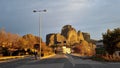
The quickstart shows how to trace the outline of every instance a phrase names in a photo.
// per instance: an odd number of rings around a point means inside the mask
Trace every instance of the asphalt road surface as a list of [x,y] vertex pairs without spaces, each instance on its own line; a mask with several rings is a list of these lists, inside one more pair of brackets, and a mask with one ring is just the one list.
[[89,59],[82,59],[79,57],[72,56],[70,55],[59,54],[54,56],[53,56],[49,58],[40,60],[39,59],[37,60],[34,59],[34,57],[29,57],[22,59],[17,60],[9,62],[0,63],[0,68],[120,68],[120,63],[113,63],[101,62],[93,61]]

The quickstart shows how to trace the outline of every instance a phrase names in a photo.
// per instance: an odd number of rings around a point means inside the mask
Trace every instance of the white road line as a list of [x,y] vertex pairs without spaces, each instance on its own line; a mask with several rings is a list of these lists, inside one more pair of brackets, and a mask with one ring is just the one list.
[[73,58],[71,57],[73,56],[67,55],[68,58],[67,59],[72,63],[73,67],[75,66],[75,62]]

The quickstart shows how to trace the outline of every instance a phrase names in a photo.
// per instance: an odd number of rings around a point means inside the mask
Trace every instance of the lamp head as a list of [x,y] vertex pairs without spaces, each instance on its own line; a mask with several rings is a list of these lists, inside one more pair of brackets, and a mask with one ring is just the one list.
[[42,11],[47,12],[46,8],[45,10]]
[[38,12],[35,10],[33,10],[33,12]]

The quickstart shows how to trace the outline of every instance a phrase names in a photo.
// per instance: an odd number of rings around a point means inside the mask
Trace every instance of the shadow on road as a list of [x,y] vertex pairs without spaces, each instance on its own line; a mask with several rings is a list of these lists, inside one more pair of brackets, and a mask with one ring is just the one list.
[[83,57],[71,55],[74,59],[81,59],[85,60],[93,58],[91,57],[86,57],[88,56],[84,57]]
[[28,65],[32,65],[43,64],[49,64],[60,63],[64,63],[68,60],[65,58],[50,58],[48,59],[36,60],[37,61],[28,63]]

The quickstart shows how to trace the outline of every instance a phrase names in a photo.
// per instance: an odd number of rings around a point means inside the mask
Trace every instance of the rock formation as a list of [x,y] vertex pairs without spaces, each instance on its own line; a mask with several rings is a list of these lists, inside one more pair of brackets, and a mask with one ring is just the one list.
[[55,43],[56,44],[62,44],[63,45],[64,44],[66,40],[65,37],[58,33],[59,34],[55,34],[55,41],[54,39]]
[[56,33],[48,34],[46,37],[46,41],[47,45],[49,45],[50,46],[56,44],[54,45],[58,44],[61,45],[59,44],[64,45],[72,45],[76,43],[80,43],[81,40],[86,40],[86,41],[90,39],[90,37],[89,33],[84,33],[79,31],[75,31],[77,30],[70,25],[66,25],[64,26],[63,27],[61,31],[61,34],[58,33],[54,34]]
[[84,40],[88,41],[86,42],[91,42],[90,38],[90,34],[88,33],[83,32],[82,35],[83,33]]
[[53,33],[52,34],[48,34],[46,37],[46,44],[50,46],[52,45],[56,45],[60,44],[63,45],[66,40],[65,37],[58,33],[57,34]]
[[54,40],[55,42],[55,33],[51,33],[53,34],[48,34],[46,37],[46,44],[50,46],[55,44]]
[[69,45],[71,45],[78,42],[77,37],[77,33],[75,29],[70,25],[66,25],[62,28],[61,35],[63,35],[65,37]]
[[84,40],[84,36],[83,36],[82,32],[78,31],[77,35],[78,37],[78,41]]
[[61,46],[65,45],[66,46],[70,46],[72,50],[76,53],[78,53],[84,56],[84,55],[91,56],[95,54],[95,45],[91,43],[90,36],[90,34],[88,33],[83,32],[79,31],[76,31],[75,28],[74,28],[70,25],[67,25],[63,26],[63,27],[61,31],[61,35],[60,33],[56,33],[55,35],[55,33],[49,34],[46,36],[46,41],[47,45],[51,46],[55,47],[54,46],[58,45],[58,47]]

